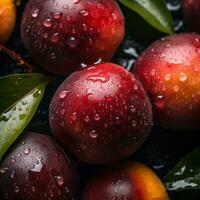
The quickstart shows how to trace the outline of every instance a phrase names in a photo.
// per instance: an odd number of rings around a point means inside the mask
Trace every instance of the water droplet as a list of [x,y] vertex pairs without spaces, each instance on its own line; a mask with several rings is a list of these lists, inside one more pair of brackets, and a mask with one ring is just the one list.
[[100,116],[99,114],[95,114],[94,119],[95,121],[99,121],[101,117]]
[[197,48],[197,53],[199,53],[200,55],[200,48]]
[[70,118],[74,123],[77,119],[77,113],[75,111],[70,117]]
[[8,168],[6,167],[4,167],[0,169],[0,173],[3,174],[7,172]]
[[77,47],[78,43],[78,40],[74,37],[70,37],[67,41],[68,46],[72,48],[73,48]]
[[37,17],[39,13],[39,9],[34,9],[31,14],[33,18],[36,18]]
[[63,186],[64,182],[64,178],[61,176],[55,176],[56,181],[59,186]]
[[70,190],[66,185],[65,190],[67,194],[68,192],[69,194]]
[[89,116],[87,116],[89,115],[85,116],[85,122],[89,122],[90,120]]
[[16,174],[16,172],[15,171],[12,171],[10,176],[12,180],[15,176]]
[[151,71],[151,75],[154,76],[156,72],[156,69],[152,69]]
[[33,167],[30,171],[35,172],[39,172],[37,173],[41,172],[41,171],[44,166],[42,160],[44,159],[41,158],[38,160],[37,161]]
[[163,95],[158,95],[155,99],[154,103],[156,107],[160,108],[164,108],[165,106],[165,100]]
[[181,82],[185,82],[187,79],[187,75],[183,72],[182,71],[179,75],[179,79]]
[[137,126],[137,122],[134,120],[133,119],[131,123],[132,127],[136,127]]
[[78,4],[81,0],[73,0],[74,5],[75,4]]
[[46,40],[48,37],[48,33],[44,33],[43,36]]
[[61,127],[64,127],[65,124],[63,120],[60,124]]
[[174,93],[175,91],[177,93],[179,90],[179,86],[177,85],[173,86]]
[[171,47],[171,44],[169,43],[167,44],[166,45],[167,48]]
[[105,95],[105,99],[108,101],[112,101],[112,96],[110,95]]
[[136,110],[135,106],[131,105],[130,109],[133,114]]
[[60,114],[63,115],[65,114],[65,109],[61,110]]
[[172,77],[172,75],[170,74],[166,74],[164,78],[165,78],[166,81],[170,81]]
[[[70,21],[71,19],[70,15],[66,15],[67,21]],[[68,29],[65,31],[68,32]]]
[[53,51],[50,55],[50,57],[52,60],[56,59],[56,55]]
[[24,150],[24,154],[29,154],[30,153],[30,149],[29,148],[25,148]]
[[65,4],[64,6],[63,4],[63,9],[67,9],[68,7],[69,6]]
[[35,192],[36,188],[35,190],[35,186],[32,186],[31,189],[32,192]]
[[84,9],[85,10],[80,11],[80,14],[83,16],[88,16],[89,12],[88,11]]
[[117,20],[117,17],[115,13],[112,13],[112,16],[113,20]]
[[91,138],[95,139],[99,136],[98,135],[95,130],[92,130],[92,132],[91,130],[89,134]]
[[69,92],[67,91],[61,91],[59,95],[60,98],[63,99],[66,97]]
[[53,24],[51,19],[48,18],[46,19],[42,22],[43,26],[47,28],[51,28]]
[[86,24],[82,24],[82,27],[85,32],[86,30],[87,32],[88,28]]
[[95,83],[96,82],[105,83],[109,81],[109,77],[107,76],[102,75],[102,77],[99,73],[98,75],[93,75],[88,77],[87,80],[90,81],[94,82]]
[[52,43],[57,43],[59,40],[59,33],[56,33],[52,35],[51,38]]
[[197,66],[195,66],[194,69],[195,72],[199,72],[199,67]]
[[53,18],[56,20],[60,20],[62,17],[62,13],[58,12],[53,12],[55,13],[52,13]]
[[134,84],[134,89],[137,90],[138,90],[138,85]]
[[18,193],[20,191],[19,186],[16,186],[15,188],[15,192]]
[[108,126],[107,122],[106,124],[105,122],[104,127],[107,128]]
[[177,176],[183,175],[183,174],[186,170],[186,166],[183,166],[180,170],[175,173],[176,177]]
[[22,105],[26,105],[28,102],[25,100],[23,100],[22,103]]

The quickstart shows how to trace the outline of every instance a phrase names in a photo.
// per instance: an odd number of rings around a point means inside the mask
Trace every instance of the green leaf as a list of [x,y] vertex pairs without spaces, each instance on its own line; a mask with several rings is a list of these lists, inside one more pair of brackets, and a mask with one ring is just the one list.
[[8,149],[23,131],[26,127],[34,115],[43,96],[45,89],[45,87],[48,81],[48,77],[40,74],[17,74],[13,75],[7,76],[0,78],[0,161],[3,156]]
[[14,104],[18,99],[22,97],[26,94],[30,92],[33,88],[35,88],[40,84],[48,82],[49,79],[50,78],[41,74],[13,74],[15,75],[3,76],[5,77],[0,77],[0,113],[6,109],[10,106]]
[[171,171],[169,173],[164,179],[167,189],[173,191],[178,191],[196,189],[200,189],[200,158],[199,160],[200,154],[200,147],[199,147],[185,157],[182,161],[180,161],[176,167]]
[[[119,0],[121,3],[138,14],[143,18],[151,25],[155,28],[162,32],[169,34],[172,34],[174,30],[173,29],[173,23],[172,16],[170,12],[167,8],[166,3],[164,0]],[[136,27],[139,28],[141,27]]]

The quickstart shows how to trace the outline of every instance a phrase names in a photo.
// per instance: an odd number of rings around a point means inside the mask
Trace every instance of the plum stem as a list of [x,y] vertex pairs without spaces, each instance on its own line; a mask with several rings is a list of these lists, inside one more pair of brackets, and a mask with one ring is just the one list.
[[22,67],[26,69],[28,73],[32,73],[34,69],[34,66],[30,64],[24,60],[22,59],[21,55],[17,54],[13,51],[0,44],[0,51],[1,51],[9,56],[11,59],[15,61],[16,65]]

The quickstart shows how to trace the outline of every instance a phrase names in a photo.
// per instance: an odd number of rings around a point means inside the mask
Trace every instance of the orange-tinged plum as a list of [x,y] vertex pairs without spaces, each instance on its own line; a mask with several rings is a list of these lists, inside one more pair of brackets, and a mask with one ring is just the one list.
[[192,31],[200,33],[200,24],[199,20],[200,16],[200,0],[183,0],[183,6],[184,16],[189,29]]
[[102,60],[106,61],[111,59],[119,46],[124,36],[124,18],[120,9],[115,0],[54,0],[30,0],[27,4],[24,12],[21,26],[22,40],[25,46],[33,59],[39,64],[51,72],[60,75],[65,75],[74,71],[79,67],[95,63],[98,61]]
[[84,189],[82,196],[82,200],[124,200],[169,200],[168,195],[161,181],[153,171],[149,168],[141,163],[130,161],[119,165],[110,167],[96,176],[96,177],[92,179]]
[[16,19],[16,8],[13,0],[1,0],[0,3],[0,44],[5,43],[11,34],[14,28],[15,23]]
[[174,129],[200,129],[200,63],[200,36],[195,34],[181,34],[167,37],[155,42],[145,51],[143,53],[138,60],[133,71],[138,79],[140,79],[150,97],[152,103],[155,122],[162,126]]
[[117,65],[110,63],[105,63],[103,64],[93,65],[85,69],[76,72],[66,79],[58,89],[54,97],[50,106],[50,123],[52,131],[58,141],[65,147],[81,160],[87,162],[97,164],[104,164],[114,162],[122,159],[130,155],[136,151],[146,139],[150,131],[151,126],[152,114],[151,106],[148,98],[141,84],[135,79],[134,75],[123,68]]
[[64,153],[56,143],[49,136],[33,133],[25,133],[11,149],[4,159],[0,166],[0,199],[15,200],[73,200],[77,199],[79,191],[79,179],[76,171]]

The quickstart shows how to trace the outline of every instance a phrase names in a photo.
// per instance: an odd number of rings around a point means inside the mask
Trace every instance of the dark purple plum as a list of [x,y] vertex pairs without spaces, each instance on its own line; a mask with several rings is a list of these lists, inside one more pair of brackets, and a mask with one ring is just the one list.
[[39,134],[33,133],[25,133],[11,149],[4,159],[0,166],[0,199],[2,200],[6,199],[7,200],[73,200],[77,199],[79,190],[79,180],[78,175],[76,171],[72,165],[67,157],[60,148],[53,140],[52,138],[46,135]]

